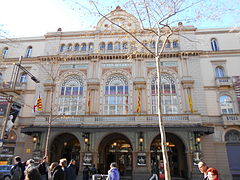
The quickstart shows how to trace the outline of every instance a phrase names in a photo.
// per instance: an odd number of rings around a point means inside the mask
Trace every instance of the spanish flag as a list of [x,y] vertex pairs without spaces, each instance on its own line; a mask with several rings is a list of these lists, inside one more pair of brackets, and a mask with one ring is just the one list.
[[140,113],[141,111],[141,90],[142,89],[138,88],[138,100],[137,109],[137,113]]
[[91,111],[91,91],[89,89],[88,98],[88,112],[90,115]]
[[188,98],[189,106],[191,113],[193,113],[194,112],[193,107],[191,93],[190,88],[187,89]]

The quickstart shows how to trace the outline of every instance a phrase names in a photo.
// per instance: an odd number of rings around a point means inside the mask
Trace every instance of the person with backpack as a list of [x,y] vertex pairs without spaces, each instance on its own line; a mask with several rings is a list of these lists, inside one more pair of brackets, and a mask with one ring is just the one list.
[[24,180],[25,178],[24,174],[25,168],[26,167],[22,164],[21,159],[21,157],[20,156],[16,156],[15,159],[15,164],[12,168],[10,172],[12,176],[12,180]]
[[41,180],[48,180],[48,170],[49,172],[48,167],[48,157],[46,156],[44,156],[41,163],[38,165],[38,169],[41,175]]
[[76,161],[73,159],[72,159],[69,164],[67,168],[69,178],[68,176],[68,179],[71,180],[76,180],[77,176],[76,171]]

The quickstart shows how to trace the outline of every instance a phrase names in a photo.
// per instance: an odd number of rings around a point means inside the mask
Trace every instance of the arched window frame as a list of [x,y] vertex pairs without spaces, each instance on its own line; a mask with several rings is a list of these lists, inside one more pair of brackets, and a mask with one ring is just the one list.
[[72,51],[72,44],[68,44],[68,48],[67,49],[68,51]]
[[25,57],[27,58],[31,57],[32,53],[32,48],[33,50],[32,46],[29,46],[26,51]]
[[[175,78],[171,75],[167,73],[162,73],[161,76],[161,97],[162,113],[165,114],[175,114],[179,113],[179,109],[178,105],[179,99],[178,100],[177,86]],[[151,82],[151,88],[150,86],[151,92],[151,113],[153,114],[157,114],[158,104],[158,93],[159,87],[158,89],[157,75],[155,74],[152,79]]]
[[77,42],[74,46],[74,51],[79,51],[80,47],[78,43]]
[[103,42],[102,41],[99,45],[99,49],[100,51],[104,51],[106,47],[105,48],[105,43]]
[[171,48],[171,43],[168,39],[165,45],[165,48]]
[[155,41],[151,41],[150,43],[150,47],[151,49],[155,49],[156,43]]
[[121,46],[120,42],[115,42],[114,45],[114,50],[116,51],[120,51],[121,47]]
[[174,46],[172,47],[176,49],[179,48],[179,41],[178,40],[174,40],[172,44]]
[[111,42],[110,41],[107,45],[107,49],[108,51],[112,51],[113,49],[113,43]]
[[64,52],[66,47],[65,48],[65,44],[62,44],[60,47],[60,52]]
[[225,73],[224,68],[223,66],[217,66],[215,69],[215,76],[219,78],[224,77],[225,77]]
[[94,50],[94,44],[93,43],[89,43],[88,47],[88,51],[93,52]]
[[84,114],[84,95],[85,89],[84,85],[83,80],[79,75],[74,74],[66,76],[60,86],[59,102],[59,106],[58,111],[60,115],[80,115]]
[[225,133],[225,137],[224,138],[226,143],[240,143],[240,132],[234,129],[233,129],[231,130],[230,130]]
[[223,94],[219,96],[219,102],[221,114],[234,114],[235,112],[234,103],[231,96],[227,94]]
[[19,80],[20,83],[26,83],[27,81],[27,73],[23,72],[23,74],[22,72]]
[[111,115],[116,114],[128,114],[129,112],[129,83],[126,76],[122,74],[117,73],[109,76],[106,81],[104,87],[104,91],[103,110],[103,114],[107,114]]
[[86,50],[87,52],[87,47],[86,43],[82,43],[81,46],[81,51],[85,52]]
[[2,56],[3,58],[7,58],[9,49],[7,48],[9,47],[5,47],[2,52]]
[[128,48],[128,43],[127,42],[123,42],[122,47],[123,50],[127,50]]
[[213,51],[219,51],[219,47],[218,42],[216,38],[212,38],[211,41],[212,52]]

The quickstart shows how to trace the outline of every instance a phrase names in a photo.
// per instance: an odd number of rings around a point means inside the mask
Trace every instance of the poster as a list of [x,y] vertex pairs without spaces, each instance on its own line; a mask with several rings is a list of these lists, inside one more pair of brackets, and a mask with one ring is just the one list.
[[92,153],[85,153],[83,159],[83,165],[85,165],[86,167],[86,165],[90,166],[92,163]]
[[137,158],[137,165],[140,166],[146,166],[146,153],[138,153]]

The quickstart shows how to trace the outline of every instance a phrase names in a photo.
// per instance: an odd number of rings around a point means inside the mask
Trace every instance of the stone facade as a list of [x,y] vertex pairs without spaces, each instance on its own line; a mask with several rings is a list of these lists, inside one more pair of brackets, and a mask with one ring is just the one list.
[[[161,158],[159,139],[158,118],[154,109],[154,92],[156,72],[155,58],[126,34],[109,23],[104,19],[100,19],[96,29],[91,31],[67,32],[60,31],[48,33],[41,37],[21,38],[0,41],[0,47],[3,51],[0,65],[1,79],[1,96],[10,94],[7,85],[11,80],[14,64],[19,62],[18,57],[22,55],[21,65],[41,82],[36,84],[21,68],[16,79],[17,83],[14,91],[14,100],[23,105],[9,136],[5,142],[6,146],[14,147],[14,155],[20,155],[25,160],[32,157],[36,159],[44,154],[48,127],[48,119],[52,119],[51,130],[49,141],[48,154],[51,161],[57,161],[61,157],[77,159],[81,172],[85,164],[96,164],[101,173],[106,173],[110,161],[117,161],[122,177],[129,179],[146,179],[150,177],[151,166],[155,161],[160,162]],[[232,179],[232,173],[236,178],[240,173],[240,168],[232,170],[231,143],[236,148],[240,149],[240,131],[239,98],[236,93],[237,85],[235,81],[240,75],[240,52],[239,29],[198,29],[192,26],[182,26],[181,30],[170,38],[170,47],[166,47],[161,59],[162,82],[166,84],[164,92],[163,119],[166,131],[172,176],[185,179],[196,179],[202,176],[197,169],[196,162],[201,159],[211,167],[215,167],[220,171],[221,179]],[[147,47],[154,52],[151,42],[155,40],[151,35],[142,31],[137,19],[123,10],[118,8],[107,15],[111,18],[120,17],[127,20],[126,29],[135,30],[136,37],[142,41],[146,40]],[[40,96],[42,100],[42,111],[33,112],[33,108]],[[200,142],[195,141],[198,137],[202,138]],[[32,137],[36,137],[36,142],[32,142]],[[91,158],[92,162],[87,162],[87,158]],[[1,125],[4,121],[4,116],[2,116]],[[233,132],[228,137],[227,132]],[[3,155],[2,160],[7,157]]]

